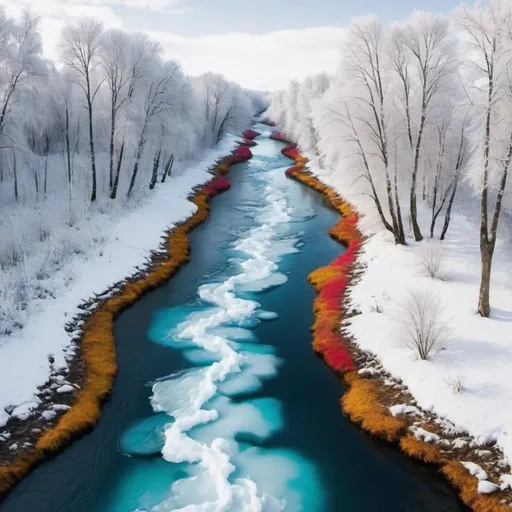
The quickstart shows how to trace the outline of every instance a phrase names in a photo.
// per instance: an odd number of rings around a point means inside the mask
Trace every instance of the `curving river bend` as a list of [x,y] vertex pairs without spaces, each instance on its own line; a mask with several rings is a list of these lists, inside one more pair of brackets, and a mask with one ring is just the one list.
[[343,385],[314,354],[310,346],[314,291],[305,280],[310,271],[331,261],[341,249],[325,232],[338,219],[318,194],[285,177],[284,171],[290,162],[279,153],[283,145],[268,139],[269,129],[261,124],[254,127],[261,133],[251,161],[231,169],[232,189],[214,200],[210,219],[191,234],[192,259],[170,283],[151,293],[118,318],[115,329],[119,370],[113,393],[95,430],[54,459],[36,469],[0,504],[0,512],[75,512],[248,511],[252,512],[417,511],[464,511],[453,492],[431,469],[418,465],[361,432],[343,417],[338,407]]

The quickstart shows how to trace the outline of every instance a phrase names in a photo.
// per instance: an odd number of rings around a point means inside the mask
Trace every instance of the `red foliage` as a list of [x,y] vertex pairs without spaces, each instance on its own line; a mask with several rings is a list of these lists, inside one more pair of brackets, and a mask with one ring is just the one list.
[[252,140],[253,139],[262,134],[251,129],[248,130],[244,131],[242,135],[246,139]]
[[286,143],[290,143],[290,142],[285,135],[281,132],[275,132],[271,134],[270,139]]
[[[327,266],[315,270],[310,276],[310,281],[317,287],[318,295],[314,303],[314,310],[316,318],[313,328],[313,349],[322,355],[327,365],[335,371],[351,371],[356,369],[346,342],[340,330],[343,312],[342,305],[348,282],[348,275],[352,266],[355,262],[361,243],[361,234],[357,228],[357,224],[359,219],[357,213],[332,190],[306,171],[299,149],[294,145],[290,145],[282,150],[283,155],[296,161],[296,165],[286,170],[286,174],[308,185],[324,194],[334,208],[342,214],[342,218],[330,231],[330,235],[339,242],[346,245],[346,250]],[[281,141],[285,138],[283,134],[277,133],[273,138]]]
[[205,185],[203,190],[211,197],[212,197],[222,192],[227,190],[231,187],[231,183],[225,176],[217,175],[209,182]]
[[336,371],[348,371],[355,370],[356,367],[352,359],[350,354],[343,344],[342,346],[340,339],[340,345],[336,347],[326,350],[323,354],[324,358],[326,362],[329,367]]
[[226,163],[229,166],[244,162],[253,157],[252,153],[248,147],[244,146],[240,146],[235,149],[229,157],[223,159],[222,163]]
[[281,152],[283,155],[293,160],[295,160],[300,156],[300,152],[298,148],[295,146],[290,145],[290,146],[285,147]]

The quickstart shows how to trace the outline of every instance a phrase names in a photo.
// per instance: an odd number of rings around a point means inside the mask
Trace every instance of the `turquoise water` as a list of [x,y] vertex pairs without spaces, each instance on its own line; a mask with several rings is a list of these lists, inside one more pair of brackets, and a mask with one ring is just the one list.
[[445,483],[430,469],[416,464],[361,432],[344,418],[338,407],[343,385],[312,352],[310,329],[313,319],[311,308],[314,292],[305,279],[311,270],[332,260],[341,250],[325,233],[337,218],[317,194],[285,178],[284,169],[290,164],[279,152],[283,145],[267,139],[268,127],[256,126],[266,134],[259,138],[253,161],[232,169],[232,189],[213,201],[211,218],[191,235],[192,261],[167,285],[151,293],[117,319],[115,331],[119,369],[115,387],[98,427],[63,453],[35,470],[0,506],[0,512],[25,511],[128,512],[137,511],[338,511],[457,511],[464,510]]

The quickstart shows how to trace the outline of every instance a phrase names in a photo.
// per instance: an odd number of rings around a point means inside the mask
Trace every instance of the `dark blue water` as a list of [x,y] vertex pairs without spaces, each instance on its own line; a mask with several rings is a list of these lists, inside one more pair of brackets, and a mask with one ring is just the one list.
[[285,510],[326,511],[465,511],[447,485],[429,468],[418,465],[360,431],[343,417],[338,406],[343,384],[310,350],[313,292],[306,279],[310,271],[333,260],[341,248],[325,234],[337,218],[316,193],[284,177],[284,168],[290,163],[278,153],[283,145],[261,138],[253,162],[235,167],[231,173],[232,189],[213,201],[211,218],[191,234],[192,260],[169,284],[149,294],[119,318],[115,327],[119,371],[112,396],[96,429],[53,460],[42,465],[21,482],[0,507],[0,512],[27,511],[50,512],[130,512],[136,510],[176,510],[189,504],[191,510],[271,511],[285,504]]

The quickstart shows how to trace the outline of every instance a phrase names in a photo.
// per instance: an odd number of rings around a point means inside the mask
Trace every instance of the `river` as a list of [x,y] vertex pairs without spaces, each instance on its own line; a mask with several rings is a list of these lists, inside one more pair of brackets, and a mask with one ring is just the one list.
[[270,128],[256,124],[255,129],[261,132],[252,161],[234,167],[229,175],[233,188],[213,200],[210,219],[191,234],[192,260],[167,284],[147,295],[118,318],[114,327],[119,371],[112,394],[95,429],[52,460],[36,468],[0,505],[0,512],[28,512],[257,511],[357,512],[464,511],[463,507],[447,484],[430,468],[414,462],[362,432],[343,416],[338,403],[344,386],[311,350],[312,304],[315,292],[306,280],[310,271],[331,261],[342,249],[325,233],[338,219],[319,194],[284,176],[289,161],[279,153],[283,145],[268,138]]

